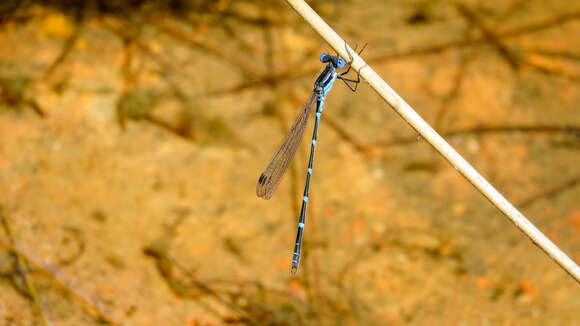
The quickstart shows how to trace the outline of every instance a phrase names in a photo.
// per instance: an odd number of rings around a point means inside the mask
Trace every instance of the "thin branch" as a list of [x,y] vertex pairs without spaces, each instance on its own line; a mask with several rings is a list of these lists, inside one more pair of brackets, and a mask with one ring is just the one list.
[[500,55],[506,60],[513,70],[517,70],[520,65],[520,61],[518,57],[504,44],[500,38],[481,21],[478,16],[471,11],[466,5],[459,3],[456,6],[459,12],[465,19],[469,24],[472,24],[478,28],[481,32],[486,40],[495,47]]
[[88,310],[95,312],[101,320],[105,321],[111,325],[116,326],[121,325],[121,323],[113,319],[109,314],[105,312],[105,309],[101,303],[95,298],[87,294],[80,291],[62,272],[62,271],[55,266],[38,260],[23,248],[14,244],[11,244],[3,240],[0,240],[0,246],[4,247],[22,257],[27,262],[39,268],[52,278],[56,283],[82,301]]
[[580,61],[580,53],[577,53],[565,51],[558,51],[550,49],[542,48],[532,48],[522,47],[523,50],[528,54],[547,56],[552,57],[556,57],[566,59],[572,61]]
[[[197,299],[202,296],[209,296],[213,298],[224,307],[226,307],[240,316],[251,325],[255,325],[257,321],[255,321],[253,316],[242,308],[225,298],[210,286],[200,280],[187,268],[186,268],[171,256],[168,252],[171,240],[171,234],[174,230],[169,230],[168,238],[164,237],[143,249],[143,253],[155,260],[158,271],[172,292],[179,297]],[[217,317],[223,317],[223,313],[216,309],[210,305],[206,305],[201,299],[197,302]],[[186,281],[179,278],[179,274],[184,277]]]
[[456,74],[453,79],[453,84],[450,90],[443,98],[440,106],[437,112],[434,124],[437,130],[441,130],[443,122],[450,108],[451,103],[458,98],[465,77],[468,66],[477,55],[478,52],[474,51],[466,54],[461,54],[460,60]]
[[339,124],[330,114],[326,114],[324,118],[325,122],[327,122],[330,127],[345,141],[349,143],[359,152],[363,154],[367,153],[372,149],[368,145],[364,144],[359,141],[348,131]]
[[578,282],[580,283],[580,267],[554,244],[487,181],[428,124],[351,48],[347,44],[335,31],[302,0],[285,0],[288,4],[300,14],[319,35],[329,43],[337,53],[346,58],[350,55],[355,58],[351,66],[360,72],[360,76],[409,124],[444,157],[495,206],[513,223]]
[[[435,54],[455,49],[460,48],[484,44],[489,42],[484,36],[477,37],[468,37],[464,39],[448,41],[443,43],[402,50],[396,50],[392,52],[384,54],[380,54],[370,57],[368,61],[377,63],[385,61],[413,56],[428,55]],[[274,86],[287,81],[309,76],[319,71],[319,66],[314,67],[297,71],[294,67],[289,71],[273,74],[268,74],[257,79],[253,79],[231,88],[214,91],[205,94],[206,97],[215,97],[244,91],[255,87]],[[500,40],[507,38],[515,37],[555,27],[580,18],[580,11],[563,14],[540,21],[503,31],[497,32],[495,36]],[[574,76],[564,76],[570,79],[574,80]]]
[[178,29],[173,27],[159,19],[151,19],[150,24],[159,30],[177,40],[183,41],[194,49],[203,51],[211,55],[218,57],[234,66],[238,67],[245,77],[250,78],[255,78],[261,74],[255,69],[247,64],[244,60],[240,60],[238,56],[228,54],[221,50],[216,46],[211,44],[202,42],[194,35],[183,32]]
[[0,103],[5,103],[9,106],[17,108],[21,106],[29,106],[39,117],[44,118],[46,115],[44,111],[38,103],[34,99],[29,97],[25,94],[27,89],[30,87],[30,79],[17,77],[15,78],[0,80]]
[[565,181],[550,188],[542,192],[535,195],[529,197],[519,203],[519,207],[526,207],[530,205],[536,201],[543,198],[551,198],[555,196],[561,192],[574,186],[580,183],[580,175],[576,175],[570,179]]
[[[441,136],[448,137],[462,135],[478,135],[498,133],[515,133],[538,134],[549,134],[562,133],[580,135],[580,127],[576,126],[563,126],[541,125],[530,126],[522,125],[513,125],[511,126],[479,126],[461,129],[452,130],[441,132]],[[386,146],[401,145],[418,142],[416,136],[411,137],[397,138],[383,141],[379,141],[372,144],[374,146]]]
[[580,82],[580,75],[568,72],[566,69],[550,63],[550,64],[546,63],[545,60],[537,60],[534,55],[525,55],[522,59],[523,64],[540,72],[545,74],[558,76],[566,78],[573,82]]
[[568,133],[580,135],[580,126],[565,126],[543,125],[535,125],[531,126],[521,125],[514,125],[510,126],[479,126],[471,128],[455,130],[442,133],[446,136],[451,136],[463,134],[472,134],[495,133],[504,133],[508,132],[513,133],[533,133],[537,134],[548,133]]
[[[41,302],[39,297],[38,292],[32,281],[28,275],[28,266],[27,262],[23,256],[17,251],[13,251],[13,253],[16,258],[16,271],[18,275],[22,279],[24,284],[25,284],[27,293],[30,297],[37,309],[41,317],[42,323],[45,326],[51,325],[48,319]],[[15,242],[10,226],[6,217],[4,214],[2,205],[0,207],[0,223],[2,226],[11,245],[14,246]]]
[[[423,55],[434,54],[458,48],[482,44],[489,42],[484,36],[479,36],[458,40],[453,40],[442,43],[419,48],[411,48],[411,49],[373,56],[368,60],[374,62],[379,62],[397,58],[419,55]],[[561,25],[571,21],[580,19],[580,11],[574,11],[533,23],[502,31],[496,32],[496,37],[500,39],[516,37]]]
[[73,50],[74,46],[80,35],[83,27],[82,9],[78,9],[77,16],[75,20],[73,33],[66,39],[59,54],[44,72],[42,78],[47,80],[50,79],[57,67],[63,63]]
[[497,33],[497,36],[501,38],[508,37],[513,37],[554,27],[559,26],[572,21],[580,19],[580,10],[576,9],[576,10],[571,12],[548,18],[544,20],[537,22],[514,28],[506,30],[502,32],[501,31]]

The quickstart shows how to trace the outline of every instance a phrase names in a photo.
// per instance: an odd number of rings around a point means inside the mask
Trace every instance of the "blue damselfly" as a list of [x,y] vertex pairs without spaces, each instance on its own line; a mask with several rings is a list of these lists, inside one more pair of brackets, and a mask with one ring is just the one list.
[[[303,232],[305,224],[307,202],[308,202],[310,179],[312,173],[313,167],[314,150],[317,142],[317,137],[320,120],[326,95],[329,93],[336,79],[340,79],[348,86],[351,91],[355,92],[360,80],[358,73],[356,80],[343,77],[351,70],[352,57],[348,63],[338,55],[334,56],[327,53],[322,53],[319,60],[323,63],[327,63],[325,68],[315,81],[312,95],[301,110],[281,145],[268,164],[264,171],[259,178],[256,190],[257,196],[267,199],[271,198],[276,190],[283,176],[289,167],[294,157],[303,136],[308,119],[314,103],[316,102],[316,118],[313,133],[306,179],[296,239],[292,261],[291,273],[295,274],[298,268],[301,256]],[[348,65],[348,69],[342,73],[337,72],[337,69],[342,68]]]

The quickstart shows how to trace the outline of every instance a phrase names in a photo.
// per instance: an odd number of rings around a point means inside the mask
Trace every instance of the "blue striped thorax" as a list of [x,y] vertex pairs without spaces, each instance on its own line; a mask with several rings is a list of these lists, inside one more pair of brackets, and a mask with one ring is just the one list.
[[333,56],[327,53],[322,53],[320,57],[320,61],[327,64],[325,68],[321,73],[316,80],[314,84],[314,90],[318,92],[322,95],[324,95],[328,93],[332,87],[332,86],[338,75],[336,71],[337,68],[343,68],[346,64],[345,60],[338,56]]

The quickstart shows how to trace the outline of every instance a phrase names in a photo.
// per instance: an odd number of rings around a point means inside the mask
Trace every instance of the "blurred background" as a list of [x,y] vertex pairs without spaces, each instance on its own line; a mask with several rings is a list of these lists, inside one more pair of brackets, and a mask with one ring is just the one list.
[[[318,60],[320,53],[331,50],[284,1],[205,0],[133,1],[30,0],[1,2],[0,16],[0,325],[580,325],[580,286],[518,230],[403,121],[363,82],[355,94],[338,82],[328,97],[321,123],[309,203],[302,264],[295,278],[289,272],[310,144],[304,141],[274,197],[268,201],[255,197],[256,182],[312,90],[313,83],[323,66]],[[362,56],[385,80],[494,185],[577,263],[580,259],[580,5],[575,1],[448,1],[318,0],[308,2],[351,45],[369,43]],[[304,138],[311,137],[312,120]]]

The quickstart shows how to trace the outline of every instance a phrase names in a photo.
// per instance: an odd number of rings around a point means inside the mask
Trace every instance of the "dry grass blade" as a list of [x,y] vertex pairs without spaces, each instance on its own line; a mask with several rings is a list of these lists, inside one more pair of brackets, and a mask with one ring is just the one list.
[[335,31],[302,0],[286,0],[308,23],[311,27],[343,57],[349,57],[349,52],[354,58],[352,65],[354,69],[360,72],[360,77],[369,83],[372,88],[409,124],[443,156],[458,171],[474,186],[513,223],[578,282],[580,283],[580,267],[561,250],[538,229],[482,176],[457,152],[422,118],[351,48],[345,42]]

